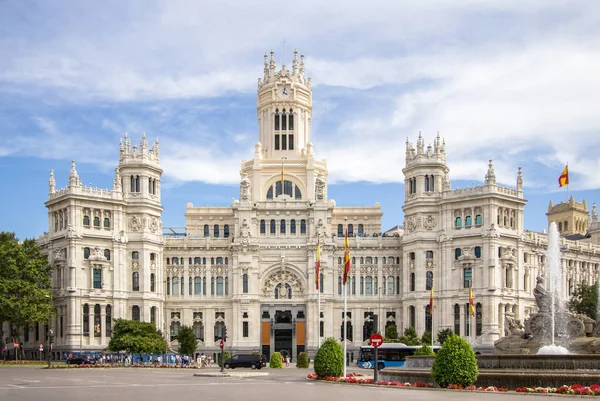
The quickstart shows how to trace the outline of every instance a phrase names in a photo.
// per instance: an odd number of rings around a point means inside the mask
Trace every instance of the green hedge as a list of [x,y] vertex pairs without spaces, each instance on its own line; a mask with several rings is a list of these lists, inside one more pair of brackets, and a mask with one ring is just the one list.
[[321,378],[328,376],[339,377],[343,375],[343,362],[344,356],[342,346],[333,338],[328,338],[321,346],[318,350],[314,360],[314,370],[318,377]]
[[452,384],[463,386],[468,386],[472,385],[476,382],[478,375],[478,370],[477,363],[474,352],[471,346],[467,341],[456,335],[448,336],[441,348],[437,353],[432,369],[432,376],[436,382],[440,387],[445,388]]
[[306,352],[300,352],[298,356],[296,366],[298,368],[305,368],[303,369],[309,368],[309,364],[308,355]]
[[414,355],[417,356],[434,356],[435,354],[433,350],[429,345],[425,344],[421,346],[423,347],[416,350],[415,349]]
[[274,352],[271,356],[269,366],[271,368],[283,368],[282,357],[282,355],[278,352]]

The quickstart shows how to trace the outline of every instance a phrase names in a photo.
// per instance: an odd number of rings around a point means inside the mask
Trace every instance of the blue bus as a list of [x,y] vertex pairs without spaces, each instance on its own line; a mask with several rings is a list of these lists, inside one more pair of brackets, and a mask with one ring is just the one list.
[[[378,369],[380,370],[386,367],[403,367],[407,356],[412,356],[417,349],[421,348],[421,346],[408,346],[401,343],[383,343],[378,349]],[[373,369],[375,365],[374,358],[374,348],[371,346],[361,346],[359,355],[358,366],[362,368]],[[440,349],[439,345],[433,347],[434,352]]]

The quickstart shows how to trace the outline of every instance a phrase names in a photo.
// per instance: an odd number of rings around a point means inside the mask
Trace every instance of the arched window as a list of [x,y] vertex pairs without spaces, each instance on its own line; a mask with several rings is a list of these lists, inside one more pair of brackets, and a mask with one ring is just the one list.
[[338,295],[341,295],[342,293],[342,277],[340,276],[338,276]]
[[135,305],[132,308],[132,320],[136,321],[140,321],[140,310],[139,306]]
[[[281,126],[282,130],[287,130],[287,114],[285,109],[282,110]],[[282,150],[286,150],[285,141],[283,141],[282,146]]]
[[170,337],[171,341],[177,339],[181,325],[181,323],[177,321],[173,321],[175,322],[171,322],[170,329]]
[[364,264],[364,257],[361,256],[360,259],[360,264]]
[[102,328],[101,326],[102,322],[100,312],[101,314],[101,309],[99,304],[94,305],[94,337],[101,337],[102,333]]
[[132,290],[135,291],[139,291],[139,272],[133,272],[132,275]]
[[266,232],[266,223],[264,219],[263,218],[260,222],[260,234],[265,234]]
[[306,234],[306,220],[302,219],[301,222],[301,234]]
[[204,237],[208,237],[210,236],[209,227],[207,224],[205,224],[203,230]]
[[462,253],[462,250],[459,248],[455,248],[455,260],[458,260]]
[[435,189],[435,180],[434,175],[430,175],[430,179],[429,184],[430,182],[429,188],[430,186],[430,192],[433,192]]
[[[294,131],[294,116],[293,111],[291,108],[289,111],[289,115],[288,122],[289,122],[288,126],[288,130],[292,131],[293,129]],[[293,150],[293,146],[291,146],[292,142],[291,140],[290,143],[290,150]]]
[[242,285],[243,289],[243,293],[246,294],[248,293],[248,274],[243,274],[242,281],[243,281]]
[[84,250],[84,259],[89,259],[90,253],[90,249],[89,247],[85,247]]
[[476,246],[474,250],[475,257],[477,258],[481,258],[481,248],[480,246]]
[[[568,221],[565,221],[564,224],[564,230],[567,231],[568,231]],[[512,226],[512,217],[511,219],[511,228]]]
[[154,273],[151,273],[150,278],[150,290],[151,292],[155,292],[155,277],[156,277]]
[[156,309],[158,309],[154,306],[153,305],[150,309],[150,322],[156,324]]
[[292,219],[290,223],[290,234],[296,234],[296,220],[294,219]]
[[559,222],[558,225],[558,231],[560,232],[564,231],[563,230],[562,222]]
[[108,218],[104,218],[103,224],[104,228],[110,228],[110,219]]
[[203,322],[199,321],[193,323],[193,328],[195,335],[196,340],[198,340],[204,342],[204,329]]
[[280,222],[280,234],[285,234],[286,232],[286,222],[283,218]]
[[85,336],[89,336],[89,306],[86,302],[83,307],[83,335]]
[[415,252],[410,252],[409,255],[409,260],[414,261],[415,261],[416,257],[416,256]]
[[[277,109],[275,110],[274,125],[274,129],[276,130],[280,130],[280,117],[279,110]],[[275,150],[279,150],[279,145],[278,140],[276,143]],[[276,137],[277,139],[277,136]]]
[[213,257],[211,257],[211,265],[214,265],[215,263],[215,258]]
[[224,262],[227,266],[229,263],[228,264],[229,260],[228,262],[228,257],[225,257]]
[[429,250],[427,250],[426,253],[426,259],[433,259],[433,251]]
[[409,309],[409,325],[414,328],[416,323],[416,313],[415,306],[410,306]]
[[130,178],[130,192],[132,193],[136,192],[135,189],[135,177],[132,175]]
[[349,224],[348,227],[348,235],[349,237],[353,237],[354,235],[353,228],[353,224]]
[[460,228],[462,225],[462,221],[461,217],[456,217],[455,222],[455,226],[456,228]]
[[424,180],[424,190],[425,192],[429,192],[430,188],[429,190],[429,176],[427,175],[425,175]]
[[472,224],[472,220],[471,216],[466,216],[465,219],[465,225],[466,227],[470,227]]
[[355,295],[356,293],[356,278],[353,276],[351,279],[351,291],[352,295]]
[[136,191],[134,192],[140,192],[140,177],[138,176],[136,176],[135,185],[136,183]]
[[415,177],[414,179],[413,177],[411,185],[412,191],[411,193],[416,193],[416,185],[417,181]]
[[90,220],[89,216],[85,215],[84,214],[83,221],[83,225],[85,226],[89,226],[90,224]]
[[201,264],[201,258],[199,257],[194,257],[194,265]]
[[105,249],[104,252],[104,256],[108,262],[109,261],[110,261],[111,254],[109,249]]
[[216,260],[216,264],[218,265],[222,265],[223,263],[223,257],[217,257]]
[[225,324],[223,321],[219,321],[215,323],[214,328],[214,340],[215,342],[222,338],[224,334],[225,328]]
[[172,295],[174,296],[178,296],[179,294],[179,277],[173,277],[172,280]]
[[426,290],[431,290],[431,289],[433,285],[433,272],[429,271],[427,272],[426,273]]
[[365,259],[366,264],[372,264],[373,262],[373,261],[372,257],[366,257],[366,261]]
[[358,227],[358,236],[361,237],[364,235],[364,229],[363,224],[359,224]]
[[475,308],[476,312],[476,336],[481,336],[482,334],[482,305],[481,303],[477,303]]
[[415,291],[415,274],[416,273],[412,272],[410,274],[410,291]]
[[172,264],[177,265],[179,264],[179,258],[177,257],[173,257],[172,260]]
[[224,238],[229,238],[229,225],[227,224],[225,225],[224,226]]
[[394,277],[392,276],[388,276],[386,280],[387,284],[386,285],[387,289],[386,294],[389,295],[393,295],[394,293]]
[[167,279],[167,295],[170,295],[171,293],[171,281],[169,277]]
[[460,335],[460,308],[459,304],[455,304],[454,309],[454,334],[459,335]]
[[482,216],[480,215],[476,215],[475,218],[475,225],[477,226],[482,225]]
[[347,318],[346,325],[346,336],[344,336],[344,323],[343,321],[340,328],[341,332],[341,337],[339,337],[343,340],[353,341],[353,330],[351,321]]
[[276,232],[276,224],[274,219],[273,218],[270,222],[270,234],[275,234]]
[[191,295],[193,294],[193,280],[191,276],[190,275],[188,282],[189,283],[188,290],[188,294]]
[[195,277],[194,278],[194,295],[198,295],[201,294],[201,277],[197,276]]
[[93,221],[94,227],[100,227],[100,218],[97,216],[95,216]]
[[[295,194],[294,198],[297,200],[303,199],[302,198],[301,190],[300,190],[297,185],[295,188]],[[291,138],[294,135],[290,135]],[[293,140],[291,143],[293,144]],[[291,147],[290,150],[292,149]]]
[[137,251],[133,251],[132,254],[132,260],[139,260],[139,252]]
[[338,224],[337,229],[337,236],[340,237],[344,237],[344,233],[343,226],[342,224]]
[[220,233],[219,232],[219,225],[215,224],[213,230],[214,230],[213,235],[215,238],[219,238]]

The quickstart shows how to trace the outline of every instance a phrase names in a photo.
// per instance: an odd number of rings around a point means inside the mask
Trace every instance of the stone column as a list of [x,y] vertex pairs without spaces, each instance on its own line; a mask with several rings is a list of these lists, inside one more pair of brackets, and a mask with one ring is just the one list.
[[100,321],[101,341],[102,346],[107,346],[106,339],[106,326],[105,328],[106,322],[106,305],[101,305],[100,308],[101,315]]
[[94,304],[89,304],[89,344],[90,346],[94,344],[95,342],[95,321]]

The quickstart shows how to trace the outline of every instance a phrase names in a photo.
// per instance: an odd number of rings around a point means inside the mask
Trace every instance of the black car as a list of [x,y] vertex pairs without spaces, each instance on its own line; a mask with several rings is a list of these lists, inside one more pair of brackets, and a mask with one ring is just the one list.
[[75,356],[66,360],[66,364],[72,364],[76,365],[87,364],[93,364],[93,363],[92,359],[91,361],[88,356],[80,355],[82,356]]
[[237,367],[249,367],[252,369],[260,369],[264,366],[266,366],[266,360],[263,356],[259,355],[249,354],[237,354],[232,357],[224,362],[224,368],[230,369],[229,368],[233,369]]

